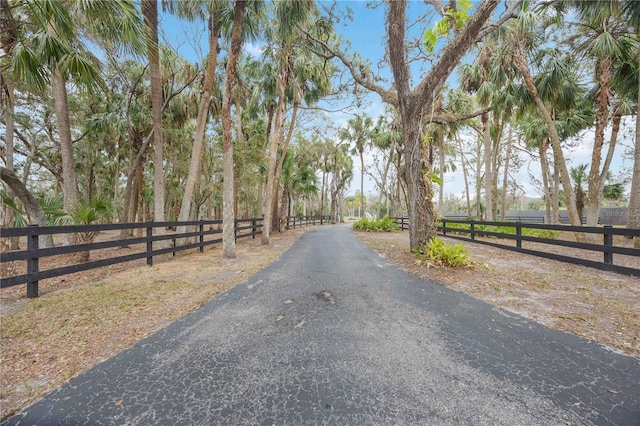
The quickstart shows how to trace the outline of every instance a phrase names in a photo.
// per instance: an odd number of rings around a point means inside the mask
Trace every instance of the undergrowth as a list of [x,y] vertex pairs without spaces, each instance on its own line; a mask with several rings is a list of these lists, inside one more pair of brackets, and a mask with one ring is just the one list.
[[397,231],[399,228],[395,220],[387,217],[377,220],[371,220],[367,218],[362,218],[357,221],[353,224],[353,229],[365,231],[370,232],[388,232]]
[[467,248],[461,244],[451,245],[436,237],[433,237],[427,245],[416,249],[412,249],[413,253],[422,261],[426,261],[437,265],[451,267],[463,267],[470,266],[471,262]]

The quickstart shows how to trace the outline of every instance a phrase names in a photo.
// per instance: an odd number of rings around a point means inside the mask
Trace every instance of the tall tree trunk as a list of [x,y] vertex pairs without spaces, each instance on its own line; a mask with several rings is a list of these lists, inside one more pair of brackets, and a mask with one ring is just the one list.
[[232,135],[231,105],[232,101],[232,90],[235,80],[237,61],[242,45],[242,33],[246,2],[242,0],[235,0],[234,17],[231,41],[231,45],[226,68],[222,105],[223,143],[223,171],[224,179],[223,202],[223,257],[228,258],[236,258],[235,229],[234,194],[234,169]]
[[[146,155],[145,155],[153,136],[153,129],[142,142],[140,147],[134,157],[130,168],[127,174],[127,178],[123,198],[123,208],[120,220],[123,223],[131,222],[135,221],[135,208],[131,207],[136,205],[135,200],[132,204],[132,199],[134,192],[134,180],[141,169]],[[126,238],[128,231],[122,229],[120,235],[122,239]],[[135,135],[132,145],[134,149],[137,145],[136,140],[139,136]]]
[[[153,199],[154,211],[154,221],[159,222],[165,222],[165,184],[162,125],[163,107],[163,85],[161,75],[159,59],[158,30],[158,4],[157,0],[142,0],[141,4],[145,23],[150,35],[147,41],[147,49],[149,64],[149,70],[151,85],[153,118],[154,164],[154,195]],[[158,227],[153,232],[158,235],[165,235],[165,227]],[[167,247],[167,241],[159,241],[158,247]]]
[[[609,144],[604,162],[598,180],[599,187],[595,190],[601,195],[595,200],[593,200],[588,193],[586,206],[587,208],[587,226],[596,226],[599,218],[600,203],[606,180],[614,154],[615,148],[617,144],[617,138],[619,134],[622,116],[618,113],[614,113],[612,121],[612,127]],[[593,201],[597,201],[597,205],[591,205]]]
[[[192,150],[189,170],[187,179],[185,183],[184,193],[179,214],[178,221],[185,221],[189,220],[197,179],[199,175],[208,115],[213,87],[217,62],[219,37],[221,24],[221,19],[214,15],[209,16],[209,49],[207,65],[205,75],[200,101],[196,124],[196,131]],[[185,227],[178,227],[177,233],[181,233],[186,231]]]
[[76,174],[68,108],[68,102],[66,86],[64,78],[60,72],[56,70],[53,74],[52,80],[55,112],[58,129],[62,170],[63,182],[62,186],[64,197],[64,209],[66,213],[71,214],[79,201],[79,193]]
[[561,224],[561,219],[559,211],[560,203],[560,179],[558,167],[556,162],[554,159],[553,166],[553,176],[552,199],[552,209],[553,211],[552,224]]
[[[384,194],[386,197],[386,201],[389,202],[389,197],[387,193],[386,187],[386,183],[388,178],[388,174],[393,161],[394,153],[396,149],[396,139],[392,139],[392,144],[390,148],[389,155],[384,168],[381,180],[380,191],[379,196],[381,201]],[[388,216],[391,214],[388,208],[386,214]],[[378,216],[381,216],[380,211]]]
[[405,136],[404,150],[406,167],[404,178],[406,184],[410,234],[410,248],[425,246],[435,234],[434,216],[432,199],[433,191],[430,180],[431,166],[428,161],[428,147],[421,146],[420,123],[419,117],[412,114],[401,113],[403,126],[403,132]]
[[[15,120],[15,113],[14,90],[11,81],[5,81],[6,99],[6,110],[4,114],[5,120],[5,149],[4,156],[7,170],[12,173],[15,171],[14,166],[14,142]],[[13,226],[15,217],[14,212],[9,206],[5,206],[3,220],[0,226]],[[7,243],[6,248],[16,250],[18,249],[18,238],[11,238]],[[11,188],[7,186],[7,196],[13,200],[14,194]],[[5,8],[9,5],[3,5]]]
[[[275,218],[279,214],[278,203],[278,193],[282,171],[287,151],[291,141],[295,126],[300,103],[298,101],[294,101],[289,127],[286,139],[285,138],[281,150],[281,154],[276,167],[273,192],[274,196],[273,205],[273,213]],[[280,221],[281,225],[286,220],[286,216],[281,216]],[[284,203],[285,199],[282,199],[282,203]]]
[[261,244],[268,245],[269,243],[271,227],[273,220],[273,208],[275,200],[274,184],[276,179],[277,161],[277,154],[278,146],[284,141],[284,126],[286,113],[285,108],[286,96],[285,92],[289,77],[288,67],[290,54],[286,54],[285,58],[281,59],[277,79],[277,90],[278,102],[275,115],[275,131],[272,132],[269,153],[268,172],[263,212],[264,218],[264,224],[261,237]]
[[476,195],[475,193],[476,207],[476,220],[482,220],[482,205],[481,200],[482,178],[480,160],[482,152],[483,141],[481,138],[477,138],[476,149],[476,166],[475,187]]
[[495,221],[498,216],[498,198],[499,200],[498,189],[499,163],[500,143],[501,142],[504,128],[504,124],[499,119],[497,115],[493,115],[494,126],[496,130],[496,137],[492,139],[491,164],[491,185],[492,197],[491,195],[492,203],[492,216]]
[[485,220],[490,221],[494,221],[493,210],[494,212],[493,203],[493,189],[492,182],[493,180],[491,163],[492,143],[490,129],[489,113],[483,113],[481,117],[483,128],[483,133],[484,153],[483,157],[484,171],[484,181],[483,179],[485,195]]
[[546,219],[546,223],[550,224],[554,223],[551,218],[551,204],[550,189],[550,185],[549,181],[550,173],[549,165],[547,157],[547,143],[546,138],[540,141],[538,148],[540,157],[541,170],[543,182],[544,197],[545,203]]
[[359,153],[361,167],[360,186],[360,192],[361,198],[360,196],[359,211],[359,217],[362,218],[363,214],[365,200],[364,191],[364,165],[363,150],[360,150]]
[[456,136],[456,138],[460,152],[461,163],[463,174],[465,188],[465,192],[467,211],[467,216],[470,217],[471,215],[471,208],[470,195],[468,179],[468,174],[466,166],[466,161],[464,157],[463,147],[462,144],[461,139]]
[[320,210],[320,215],[324,214],[325,200],[326,193],[327,177],[327,158],[326,153],[323,158],[322,177],[321,182],[321,187]]
[[[577,212],[574,193],[572,188],[571,181],[562,150],[560,139],[554,122],[548,109],[540,97],[536,88],[527,63],[522,52],[515,52],[513,58],[516,66],[522,75],[527,88],[540,112],[547,127],[551,141],[555,164],[559,171],[564,191],[569,218],[572,226],[581,226],[582,222]],[[584,240],[584,235],[576,234],[577,240]]]
[[606,56],[597,61],[597,71],[599,87],[596,97],[598,105],[595,121],[595,135],[589,174],[588,179],[588,187],[586,196],[587,216],[587,226],[596,226],[598,218],[602,193],[600,189],[601,187],[601,177],[606,177],[606,173],[601,174],[600,169],[602,150],[604,143],[604,133],[609,120],[609,102],[611,86],[611,56]]
[[439,185],[438,208],[440,215],[444,215],[444,205],[443,207],[444,199],[444,179],[445,157],[444,137],[442,129],[439,128],[436,130],[438,146],[439,162],[439,178],[441,183]]
[[435,234],[435,220],[432,201],[433,189],[431,183],[431,164],[422,144],[421,125],[422,115],[425,108],[431,108],[447,79],[469,48],[476,43],[486,22],[492,15],[498,4],[498,0],[485,0],[479,3],[474,13],[446,47],[437,61],[412,92],[410,85],[410,69],[406,56],[405,38],[406,34],[406,0],[388,1],[387,32],[389,59],[394,79],[395,93],[380,92],[384,100],[398,107],[403,125],[404,149],[406,168],[403,176],[407,187],[408,208],[410,227],[410,248],[416,248],[427,243]]
[[507,195],[507,191],[509,172],[509,165],[511,157],[512,139],[512,126],[509,126],[509,133],[507,141],[506,151],[505,156],[505,161],[503,177],[502,193],[501,210],[501,220],[504,221],[505,220],[507,207],[506,203]]
[[[636,117],[635,142],[634,157],[632,179],[627,221],[627,228],[634,229],[640,229],[640,89],[638,93]],[[634,242],[634,248],[640,248],[640,237],[635,237]],[[639,68],[639,82],[640,80],[640,66]]]

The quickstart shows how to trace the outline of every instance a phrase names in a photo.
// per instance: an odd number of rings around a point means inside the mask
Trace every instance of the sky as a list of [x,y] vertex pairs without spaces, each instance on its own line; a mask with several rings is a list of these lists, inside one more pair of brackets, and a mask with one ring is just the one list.
[[[351,43],[351,52],[357,51],[365,58],[369,59],[375,68],[385,55],[385,6],[379,6],[376,10],[367,8],[367,1],[341,0],[337,6],[343,9],[350,8],[353,12],[351,21],[346,20],[335,25],[335,30]],[[204,23],[187,23],[164,13],[160,18],[166,41],[179,50],[184,57],[192,61],[200,61],[207,53],[206,27]],[[385,106],[378,94],[369,94],[358,110],[353,109],[347,112],[333,113],[329,117],[333,128],[341,128],[355,113],[365,114],[375,119],[383,113]],[[529,158],[527,154],[516,151],[523,161],[523,165],[513,177],[523,189],[525,196],[535,198],[541,197],[540,189],[531,182],[530,175],[540,178],[539,160]],[[625,168],[629,169],[632,165],[631,160],[622,158],[626,146],[628,150],[633,147],[633,138],[631,130],[635,124],[635,120],[624,120],[618,149],[610,170],[615,175]],[[586,163],[590,163],[593,140],[593,132],[588,131],[579,137],[577,146],[566,150],[565,154],[569,168]],[[445,193],[452,194],[461,197],[464,191],[464,182],[461,168],[458,164],[457,171],[445,173],[444,186]],[[354,195],[360,189],[360,161],[354,157],[353,181],[346,195]],[[426,9],[422,1],[410,1],[408,13],[409,17],[416,17]],[[364,190],[368,198],[379,193],[372,179],[365,175]],[[262,48],[260,44],[245,43],[244,48],[245,53],[259,57]],[[427,22],[413,27],[414,34],[419,36],[427,27]],[[365,159],[365,169],[370,168],[374,157],[369,153]],[[388,67],[381,72],[382,76],[390,79],[391,74]],[[456,70],[448,82],[455,86]],[[317,1],[321,7],[331,2]],[[413,69],[413,75],[421,75],[419,71]]]

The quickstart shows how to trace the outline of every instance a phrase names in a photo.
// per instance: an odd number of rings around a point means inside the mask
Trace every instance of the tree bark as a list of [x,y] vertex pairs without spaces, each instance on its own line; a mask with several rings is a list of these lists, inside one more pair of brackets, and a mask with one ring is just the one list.
[[[389,11],[387,17],[388,50],[397,96],[397,106],[403,123],[404,149],[406,168],[404,177],[407,187],[408,208],[410,228],[410,248],[416,248],[427,243],[435,234],[435,226],[432,201],[433,189],[430,181],[431,173],[431,165],[427,157],[423,152],[424,147],[421,142],[421,121],[423,109],[431,105],[441,90],[446,80],[460,60],[471,46],[476,42],[484,24],[491,16],[498,3],[498,0],[486,0],[479,4],[475,13],[463,28],[458,31],[453,39],[445,48],[438,62],[435,63],[428,74],[412,92],[409,88],[410,73],[405,54],[406,0],[388,2]],[[387,99],[395,98],[387,96]]]
[[[234,192],[234,171],[231,110],[232,96],[232,88],[234,84],[238,57],[242,46],[242,34],[246,0],[236,0],[234,10],[234,17],[231,41],[231,48],[228,57],[225,75],[225,81],[222,104],[223,144],[223,174],[224,178],[223,201],[223,258],[236,258],[235,231]],[[267,224],[263,222],[263,231]]]
[[542,175],[545,205],[546,217],[546,223],[554,223],[551,219],[551,205],[550,188],[549,179],[550,173],[548,161],[547,156],[547,141],[543,139],[540,143],[538,147],[540,158],[541,171]]
[[470,195],[468,179],[468,174],[466,166],[466,161],[464,155],[462,143],[460,138],[456,134],[456,138],[460,152],[461,165],[462,167],[464,181],[467,212],[467,216],[471,217],[471,210]]
[[[281,175],[288,148],[290,144],[295,126],[300,103],[296,100],[293,105],[292,114],[290,121],[287,137],[284,141],[281,151],[281,154],[276,167],[273,192],[274,196],[273,205],[273,210],[275,216],[278,211],[278,199],[277,195],[280,184]],[[282,216],[280,218],[280,224],[284,221],[286,222],[286,215]],[[285,199],[282,199],[281,203],[285,203]]]
[[[515,65],[522,75],[527,88],[540,112],[547,127],[550,136],[552,148],[554,155],[555,164],[559,171],[564,191],[569,218],[572,226],[581,226],[582,222],[577,212],[574,192],[571,183],[571,179],[566,164],[563,153],[559,136],[553,120],[548,109],[540,97],[536,88],[527,63],[522,52],[514,52],[513,58]],[[576,238],[579,240],[584,240],[584,235],[576,234]]]
[[492,143],[490,129],[489,113],[482,114],[484,154],[483,156],[484,172],[484,181],[483,179],[485,194],[485,220],[490,221],[494,221],[493,210],[494,212],[493,201],[493,188],[492,184],[493,180],[491,163]]
[[601,189],[601,178],[606,177],[606,172],[601,175],[600,168],[601,158],[604,141],[604,133],[609,120],[609,102],[611,86],[611,56],[606,56],[597,60],[597,71],[599,87],[596,97],[598,105],[595,121],[595,134],[588,180],[588,187],[586,196],[587,218],[587,226],[596,226],[598,218],[602,193]]
[[[159,60],[158,29],[158,4],[157,0],[142,0],[141,4],[144,17],[145,24],[150,32],[150,36],[147,42],[147,48],[151,86],[153,119],[154,173],[154,202],[154,221],[159,222],[165,222],[164,206],[165,202],[165,185],[163,145],[162,123],[163,115],[163,85],[161,75]],[[164,227],[159,227],[153,231],[158,235],[165,235],[165,231]],[[158,244],[159,247],[167,247],[167,242],[161,240]]]
[[[636,119],[634,159],[631,188],[631,193],[629,202],[627,222],[626,227],[630,229],[640,229],[640,89],[638,92]],[[634,242],[634,248],[640,248],[640,237],[635,237]],[[640,70],[639,72],[639,79],[640,77]]]
[[[10,81],[5,81],[6,99],[6,110],[4,114],[5,120],[5,151],[4,153],[6,166],[9,171],[13,173],[14,171],[14,141],[15,119],[15,107],[13,86]],[[8,206],[5,207],[2,226],[12,226],[15,218],[13,210]],[[8,243],[8,248],[16,250],[18,249],[18,238],[12,238]],[[13,200],[14,194],[10,187],[7,187],[7,196]]]
[[62,186],[64,197],[64,209],[66,213],[71,214],[79,201],[79,193],[76,174],[68,108],[68,102],[66,86],[64,78],[60,72],[55,70],[52,77],[55,113],[58,129],[61,160],[63,181]]
[[509,172],[509,165],[511,157],[512,139],[512,126],[509,126],[509,135],[507,141],[503,178],[501,208],[501,220],[504,221],[506,216],[507,204],[506,206],[507,191]]
[[[201,162],[207,121],[214,81],[217,62],[219,37],[221,21],[217,16],[211,15],[209,18],[209,49],[207,66],[202,90],[196,124],[196,131],[192,150],[189,170],[187,179],[185,183],[184,193],[179,214],[178,221],[185,221],[189,220],[196,183],[199,173]],[[177,233],[185,232],[185,227],[178,227]]]
[[[588,195],[586,204],[587,210],[587,226],[597,226],[597,224],[599,217],[600,204],[607,176],[617,143],[617,138],[619,133],[622,117],[619,113],[615,113],[612,120],[612,127],[609,144],[604,162],[598,178],[598,187],[595,191],[600,195],[595,201]],[[591,204],[596,201],[598,202],[595,206]]]
[[289,73],[288,69],[290,53],[287,52],[281,60],[277,78],[277,90],[278,102],[275,115],[275,129],[271,135],[271,141],[269,151],[268,172],[263,212],[264,219],[261,240],[262,245],[269,245],[271,227],[273,219],[273,208],[275,200],[274,184],[275,184],[277,165],[277,153],[278,147],[284,139],[284,126],[286,113],[285,109],[286,97],[285,93],[289,78]]

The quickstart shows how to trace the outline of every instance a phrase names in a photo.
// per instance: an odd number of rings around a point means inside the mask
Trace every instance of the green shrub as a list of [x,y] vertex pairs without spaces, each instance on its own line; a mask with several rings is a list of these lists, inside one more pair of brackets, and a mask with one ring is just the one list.
[[370,232],[389,232],[398,230],[399,228],[395,220],[386,217],[379,220],[371,220],[367,218],[362,218],[353,224],[353,229],[365,231]]
[[424,255],[427,260],[443,265],[451,267],[464,266],[470,266],[471,262],[467,249],[462,244],[450,245],[447,244],[442,240],[434,236],[430,241],[426,248]]

